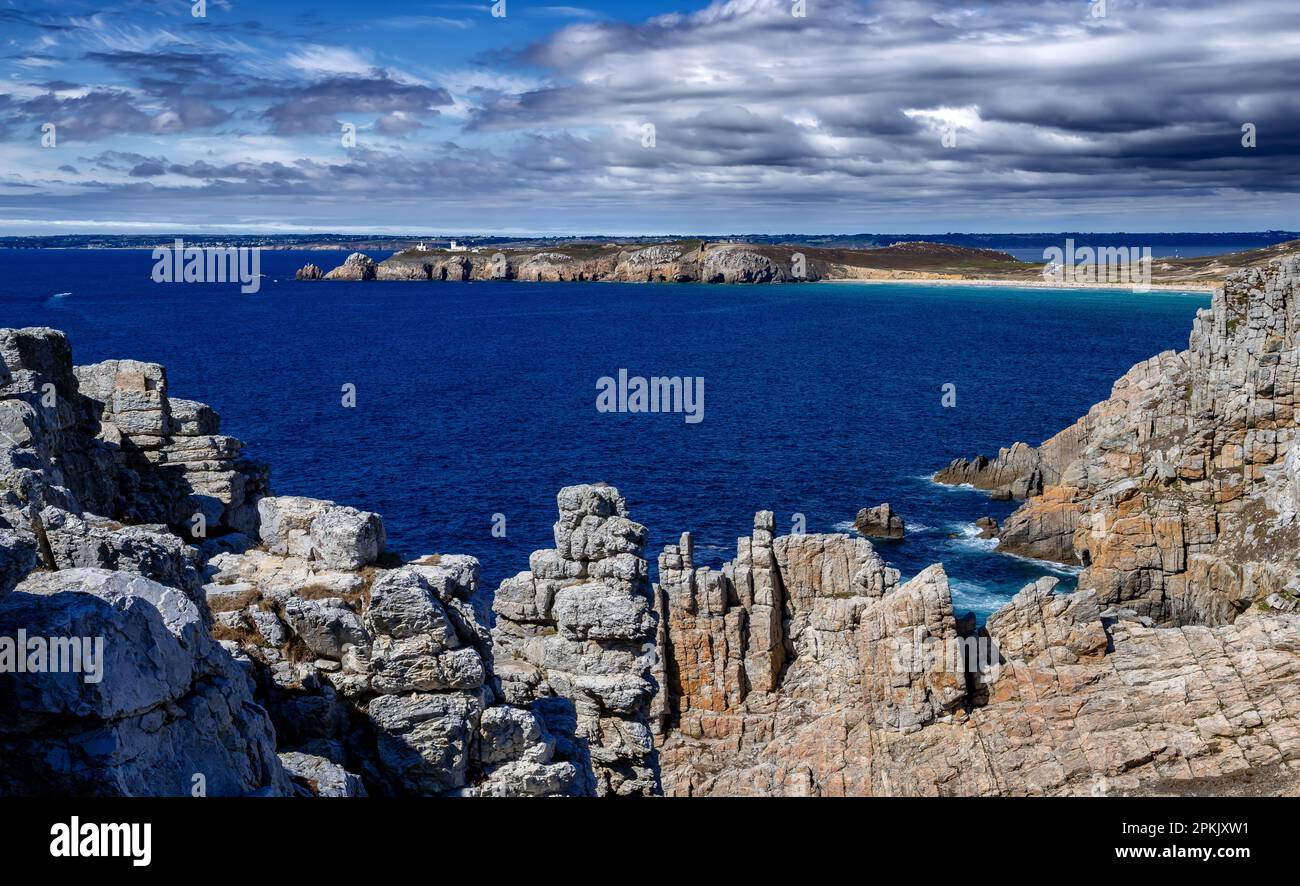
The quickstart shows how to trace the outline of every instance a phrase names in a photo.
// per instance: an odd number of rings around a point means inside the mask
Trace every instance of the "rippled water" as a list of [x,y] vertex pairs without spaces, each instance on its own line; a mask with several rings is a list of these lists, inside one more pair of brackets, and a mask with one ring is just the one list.
[[[984,514],[1003,518],[1014,508],[973,490],[938,487],[926,478],[954,457],[988,453],[1019,439],[1037,443],[1076,420],[1131,364],[1168,348],[1184,348],[1195,311],[1209,303],[1206,295],[838,284],[744,287],[685,285],[475,283],[297,283],[291,273],[309,260],[330,268],[345,257],[340,253],[265,252],[261,293],[244,296],[235,285],[153,284],[147,251],[0,251],[0,325],[49,325],[68,332],[78,363],[125,357],[165,363],[173,395],[210,402],[223,416],[223,431],[245,440],[250,455],[271,462],[276,492],[326,497],[382,513],[393,546],[405,553],[454,552],[478,555],[489,587],[526,566],[529,551],[550,546],[555,492],[566,484],[602,480],[618,486],[651,534],[651,556],[685,529],[695,532],[698,560],[717,564],[731,557],[757,509],[773,509],[782,532],[802,513],[809,532],[843,531],[859,508],[888,500],[910,525],[909,537],[877,546],[907,577],[940,560],[952,578],[957,607],[986,614],[1049,566],[998,554],[974,535],[973,522]],[[632,374],[705,378],[705,421],[689,425],[680,414],[599,414],[596,381],[624,367]],[[342,409],[340,388],[356,384],[357,408]],[[943,384],[956,384],[957,407],[941,407]],[[495,514],[505,515],[506,537],[492,536]]]

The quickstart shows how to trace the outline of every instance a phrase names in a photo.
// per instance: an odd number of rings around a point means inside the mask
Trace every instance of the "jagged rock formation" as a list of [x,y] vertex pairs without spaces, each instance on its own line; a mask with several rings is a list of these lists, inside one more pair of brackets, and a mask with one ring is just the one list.
[[[124,360],[74,368],[65,337],[52,329],[0,330],[0,638],[45,629],[55,641],[73,634],[105,637],[106,678],[92,683],[73,673],[16,674],[7,660],[0,681],[0,793],[189,794],[200,774],[207,794],[403,794],[532,795],[594,792],[597,780],[568,760],[600,757],[583,720],[571,723],[500,702],[492,669],[491,635],[470,603],[479,583],[476,559],[450,555],[404,564],[386,551],[382,520],[375,514],[317,499],[269,496],[266,466],[242,460],[240,441],[220,435],[218,415],[204,404],[170,398],[163,367]],[[601,646],[603,602],[577,595],[559,618]],[[605,653],[610,695],[640,692],[640,670],[619,681],[613,643]],[[631,695],[618,724],[630,743],[638,739]],[[617,583],[626,560],[613,557],[592,576]],[[630,767],[640,793],[658,790],[653,770]],[[575,676],[601,670],[577,649],[568,667]],[[561,686],[560,670],[550,671],[551,685]]]
[[905,534],[905,522],[902,517],[894,513],[888,502],[875,507],[861,509],[856,516],[854,526],[858,533],[865,537],[892,538],[902,538]]
[[659,791],[648,714],[657,687],[653,679],[655,623],[652,615],[647,563],[643,556],[646,528],[628,519],[626,503],[615,487],[583,484],[563,489],[558,495],[559,519],[554,525],[555,549],[533,552],[529,570],[501,583],[492,606],[498,620],[493,631],[496,675],[503,698],[510,704],[528,707],[548,731],[567,738],[557,746],[557,756],[576,764],[581,791],[601,795],[646,795]]
[[351,253],[342,265],[325,274],[324,279],[329,280],[344,280],[353,281],[374,280],[377,276],[377,263],[371,258],[362,253]]
[[572,763],[552,760],[556,740],[530,711],[501,705],[493,689],[491,640],[470,603],[478,589],[478,562],[472,557],[447,555],[384,568],[384,531],[379,515],[299,496],[261,499],[261,548],[219,553],[211,559],[206,593],[221,632],[256,669],[284,754],[332,773],[330,790],[349,790],[358,772],[370,794],[540,795],[570,793],[578,775]]
[[[265,467],[246,460],[206,405],[170,398],[162,367],[125,360],[74,368],[66,339],[51,329],[0,330],[0,639],[24,630],[105,636],[105,680],[96,684],[66,673],[0,674],[0,793],[188,793],[201,773],[209,794],[427,795],[863,794],[956,795],[1196,791],[1268,767],[1293,791],[1300,786],[1300,613],[1294,612],[1300,478],[1295,439],[1296,260],[1240,274],[1197,319],[1189,349],[1139,364],[1080,422],[1035,449],[1015,446],[991,462],[954,463],[949,480],[1030,497],[1001,530],[1003,549],[1083,558],[1082,591],[1058,595],[1050,578],[1026,587],[982,627],[954,613],[946,574],[937,564],[904,583],[865,539],[841,535],[774,536],[773,514],[764,511],[722,569],[697,568],[690,534],[664,549],[653,588],[644,556],[646,529],[631,521],[619,491],[601,484],[562,489],[554,545],[496,591],[494,630],[475,609],[479,567],[473,557],[441,555],[406,562],[388,549],[379,515],[313,498],[271,496]],[[707,261],[708,249],[642,256],[636,273],[654,276]],[[572,270],[570,255],[535,262],[538,277]]]
[[[741,539],[741,556],[720,571],[691,568],[688,538],[664,551],[657,594],[666,629],[660,644],[667,672],[667,718],[659,738],[664,792],[676,795],[895,795],[1094,794],[1148,789],[1193,790],[1205,779],[1231,780],[1247,769],[1277,765],[1300,785],[1300,705],[1294,701],[1300,681],[1300,617],[1252,613],[1221,627],[1155,628],[1124,611],[1103,611],[1094,592],[1057,596],[1052,578],[1026,587],[980,631],[954,618],[946,575],[935,565],[901,586],[864,540],[838,536],[788,536],[772,541],[773,586],[782,588],[781,644],[786,658],[772,685],[751,685],[745,665],[753,635],[743,592],[748,539]],[[757,536],[766,531],[767,515],[759,514]]]
[[321,268],[315,264],[309,263],[295,273],[296,280],[318,280],[323,278],[324,274]]
[[[1300,260],[1289,258],[1230,276],[1208,310],[1198,312],[1187,351],[1163,353],[1135,366],[1115,384],[1109,399],[1093,407],[1080,421],[1033,451],[1018,443],[1016,459],[999,459],[1006,470],[978,472],[1025,487],[1032,497],[1004,523],[999,549],[1084,565],[1079,587],[1095,589],[1104,603],[1121,605],[1166,624],[1226,624],[1251,607],[1294,610],[1300,585],[1297,575],[1300,533],[1295,504],[1297,365],[1300,361]],[[965,476],[955,465],[937,478],[951,482]]]

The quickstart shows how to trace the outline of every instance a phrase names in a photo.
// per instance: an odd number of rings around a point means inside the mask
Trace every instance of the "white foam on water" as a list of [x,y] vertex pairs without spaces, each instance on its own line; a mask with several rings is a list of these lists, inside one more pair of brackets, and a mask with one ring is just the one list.
[[961,615],[970,610],[974,610],[978,613],[990,614],[998,610],[1011,599],[1011,595],[1001,589],[969,580],[949,578],[949,583],[952,595],[954,614]]
[[1082,566],[1064,564],[1025,556],[1003,551],[996,551],[1001,554],[1033,565],[1037,567],[1060,575],[1075,576],[1079,575],[1083,570]]
[[[909,534],[934,531],[935,528],[927,524],[909,522],[905,524],[905,532]],[[838,532],[847,533],[852,533],[857,532],[853,521],[846,520],[834,524],[832,528]]]
[[951,531],[960,533],[960,537],[950,540],[954,546],[972,550],[987,551],[992,552],[999,542],[994,538],[981,538],[979,528],[973,523],[955,523],[949,525]]

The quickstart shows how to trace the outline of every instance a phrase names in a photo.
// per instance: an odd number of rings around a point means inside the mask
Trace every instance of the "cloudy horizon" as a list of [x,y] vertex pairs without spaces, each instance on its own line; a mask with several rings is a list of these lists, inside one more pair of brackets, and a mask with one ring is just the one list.
[[214,0],[195,18],[191,0],[132,0],[112,5],[0,1],[0,235],[167,231],[559,234],[1024,232],[1049,230],[1216,231],[1294,229],[1300,134],[1300,7],[1282,0],[1048,0],[954,4],[908,0],[746,0],[616,4],[614,8],[504,0],[504,16],[493,15],[494,2],[259,4]]

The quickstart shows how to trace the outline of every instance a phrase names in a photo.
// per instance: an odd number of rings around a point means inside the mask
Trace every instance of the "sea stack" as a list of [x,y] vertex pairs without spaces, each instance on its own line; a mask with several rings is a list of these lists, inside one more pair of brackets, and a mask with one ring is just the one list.
[[854,522],[855,529],[864,537],[885,538],[903,538],[905,534],[905,523],[902,517],[894,513],[890,504],[886,502],[871,508],[864,508],[858,512]]

